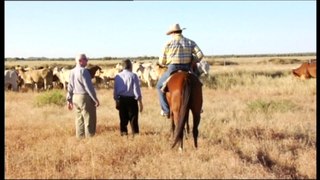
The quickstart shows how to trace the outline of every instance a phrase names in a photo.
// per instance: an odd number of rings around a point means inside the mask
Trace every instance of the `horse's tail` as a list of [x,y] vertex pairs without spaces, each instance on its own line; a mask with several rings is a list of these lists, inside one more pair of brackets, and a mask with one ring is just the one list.
[[[185,80],[183,85],[183,89],[181,101],[179,112],[179,118],[180,118],[178,122],[178,126],[174,142],[172,146],[173,149],[178,142],[181,135],[182,137],[183,130],[186,122],[185,120],[185,116],[187,112],[188,114],[188,109],[189,99],[191,92],[190,80],[188,78],[188,74],[186,78],[185,76]],[[181,140],[183,140],[182,138]]]

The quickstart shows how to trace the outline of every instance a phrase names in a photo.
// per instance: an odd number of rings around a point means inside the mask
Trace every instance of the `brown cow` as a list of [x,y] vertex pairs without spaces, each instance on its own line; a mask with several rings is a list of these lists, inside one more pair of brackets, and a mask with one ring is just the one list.
[[26,71],[25,69],[21,67],[17,67],[17,68],[19,75],[20,76],[24,83],[24,85],[29,84],[32,86],[30,87],[35,87],[37,91],[38,90],[40,89],[39,86],[40,85],[43,83],[43,88],[46,90],[51,89],[52,87],[53,72],[52,71],[50,68],[46,68],[33,70]]
[[303,64],[301,66],[297,68],[292,70],[293,75],[297,77],[299,77],[303,79],[306,78],[304,79],[312,78],[316,78],[316,61],[312,61],[310,62],[301,63]]

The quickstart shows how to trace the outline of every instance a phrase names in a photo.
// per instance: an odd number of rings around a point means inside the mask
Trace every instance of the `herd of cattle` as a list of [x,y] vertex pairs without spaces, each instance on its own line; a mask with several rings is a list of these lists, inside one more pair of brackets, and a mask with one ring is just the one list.
[[[34,91],[45,90],[56,88],[61,89],[67,89],[67,85],[69,80],[70,68],[66,67],[58,67],[24,68],[20,66],[17,66],[12,69],[5,70],[5,90],[10,89],[14,91],[20,91],[25,92],[30,89]],[[140,84],[146,84],[149,88],[153,88],[160,77],[161,77],[162,73],[166,71],[166,68],[154,63],[138,62],[133,62],[133,72],[137,74],[140,80]],[[113,80],[117,73],[121,72],[123,68],[119,62],[118,64],[111,68],[102,68],[96,65],[91,66],[87,67],[90,72],[93,84],[98,88],[104,87],[108,88],[113,86]],[[293,75],[302,79],[316,78],[316,60],[312,59],[307,62],[302,63],[300,67],[291,70]],[[199,63],[197,63],[198,75],[209,75],[210,66],[208,62],[203,60]]]
[[[14,91],[18,91],[25,92],[31,89],[32,91],[47,90],[55,88],[58,89],[63,89],[67,90],[67,85],[69,80],[69,76],[71,68],[69,67],[57,67],[59,66],[51,67],[26,68],[19,66],[13,67],[15,68],[5,70],[5,90],[10,89]],[[162,73],[166,71],[166,68],[159,65],[155,63],[137,62],[133,62],[133,72],[137,74],[140,80],[140,84],[146,84],[149,88],[153,88],[160,77],[161,77]],[[113,67],[109,68],[101,68],[100,66],[94,65],[87,67],[91,75],[92,81],[96,88],[107,87],[105,88],[113,87],[113,80],[117,73],[121,72],[123,68],[121,64],[119,63]],[[200,75],[204,74],[205,75],[209,75],[209,63],[206,61],[202,61],[199,63],[197,63],[197,68]]]

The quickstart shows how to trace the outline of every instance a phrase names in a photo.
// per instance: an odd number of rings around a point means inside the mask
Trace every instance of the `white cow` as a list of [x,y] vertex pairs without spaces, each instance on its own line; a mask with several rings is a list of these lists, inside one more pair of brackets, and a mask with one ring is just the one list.
[[155,84],[151,76],[152,67],[149,63],[148,65],[145,65],[141,76],[141,81],[147,84],[149,89],[152,89],[154,84]]
[[[141,81],[142,82],[147,84],[149,89],[151,89],[154,87],[158,80],[165,70],[161,69],[158,64],[146,63],[142,63],[139,68],[137,73]],[[140,77],[139,75],[140,73]]]
[[140,80],[144,67],[144,66],[141,65],[144,63],[140,62],[133,62],[132,65],[132,72],[137,74]]
[[119,62],[116,66],[110,69],[109,68],[107,69],[102,69],[100,75],[99,73],[99,78],[101,78],[106,86],[106,87],[110,87],[116,75],[123,70],[123,67]]
[[67,86],[69,82],[69,78],[71,69],[70,69],[55,67],[53,70],[53,75],[56,75],[59,79],[59,81],[63,84],[63,88],[66,90],[67,90]]
[[210,66],[208,62],[203,60],[197,63],[198,75],[199,76],[201,76],[203,74],[207,75],[205,76],[209,75]]
[[5,89],[9,89],[8,88],[10,84],[13,91],[18,91],[18,75],[16,71],[14,70],[5,70]]

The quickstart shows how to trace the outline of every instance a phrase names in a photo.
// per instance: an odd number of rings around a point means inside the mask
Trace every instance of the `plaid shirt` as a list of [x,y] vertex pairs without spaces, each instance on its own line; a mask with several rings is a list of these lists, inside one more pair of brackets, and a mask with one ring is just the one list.
[[182,36],[182,34],[178,34],[174,35],[173,39],[168,42],[165,46],[163,51],[163,55],[159,58],[159,63],[162,64],[186,64],[190,63],[192,59],[192,55],[194,55],[199,61],[203,58],[203,54],[202,52],[195,42]]

